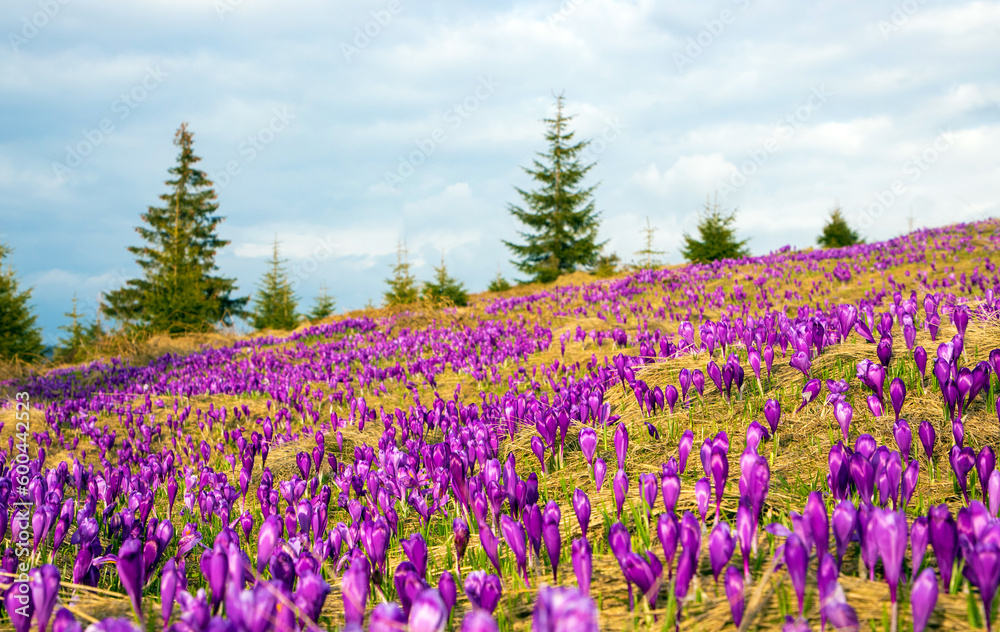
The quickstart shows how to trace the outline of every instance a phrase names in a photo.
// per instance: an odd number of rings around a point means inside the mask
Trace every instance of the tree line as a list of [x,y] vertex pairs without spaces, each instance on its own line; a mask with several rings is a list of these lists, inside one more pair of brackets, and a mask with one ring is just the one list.
[[[179,151],[176,165],[168,169],[167,192],[159,196],[160,205],[148,207],[136,229],[143,245],[127,247],[141,270],[142,275],[103,295],[95,321],[88,323],[78,311],[75,297],[53,357],[58,362],[77,362],[86,358],[88,349],[109,333],[101,317],[115,321],[117,332],[183,334],[208,332],[242,318],[256,329],[292,330],[305,320],[316,321],[333,315],[337,304],[324,285],[307,314],[299,313],[299,302],[275,236],[271,258],[253,296],[238,296],[236,279],[220,275],[216,260],[219,250],[231,243],[218,237],[219,206],[212,182],[197,166],[200,159],[193,151],[193,133],[182,123],[173,140]],[[512,254],[511,262],[524,276],[515,283],[550,283],[562,275],[583,270],[604,278],[624,269],[618,254],[605,252],[606,241],[598,241],[601,215],[594,200],[597,184],[585,185],[584,180],[597,163],[583,161],[590,140],[575,140],[562,96],[556,97],[554,118],[545,118],[547,151],[541,152],[524,170],[536,184],[533,190],[514,188],[522,203],[507,205],[508,212],[522,227],[518,241],[502,241]],[[20,289],[15,272],[6,262],[10,249],[0,243],[0,359],[38,360],[45,350],[36,317],[30,306],[31,289]],[[401,242],[382,298],[384,306],[403,305],[424,301],[436,305],[467,306],[469,292],[446,268],[443,254],[431,280],[422,283],[413,276],[405,243]],[[705,203],[698,216],[697,237],[683,232],[681,253],[688,262],[701,263],[749,256],[748,239],[739,239],[735,227],[737,209],[724,211],[716,201]],[[816,242],[823,247],[843,247],[863,241],[849,226],[838,206],[834,208]],[[664,265],[654,239],[656,229],[646,217],[644,244],[631,268],[653,269]],[[499,271],[487,288],[494,293],[511,289],[512,285]]]

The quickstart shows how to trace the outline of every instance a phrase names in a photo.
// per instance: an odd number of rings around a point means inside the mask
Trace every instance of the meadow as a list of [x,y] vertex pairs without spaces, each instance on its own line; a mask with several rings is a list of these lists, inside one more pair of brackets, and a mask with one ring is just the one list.
[[990,221],[917,231],[886,242],[826,250],[783,249],[765,256],[631,272],[607,280],[572,273],[554,283],[474,296],[469,307],[422,305],[352,312],[295,330],[241,338],[212,337],[196,348],[150,353],[19,375],[0,384],[0,538],[4,625],[17,630],[173,630],[177,632],[300,630],[727,630],[962,630],[992,627],[1000,579],[1000,476],[994,447],[1000,437],[1000,222]]

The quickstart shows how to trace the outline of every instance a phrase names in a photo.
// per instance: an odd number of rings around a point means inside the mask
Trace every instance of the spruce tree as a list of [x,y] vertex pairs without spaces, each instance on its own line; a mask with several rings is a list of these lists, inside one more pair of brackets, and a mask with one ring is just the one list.
[[843,215],[838,204],[831,211],[829,219],[823,228],[822,232],[817,239],[818,244],[826,248],[838,248],[858,244],[863,242],[857,232],[851,229]]
[[446,300],[457,306],[464,306],[468,304],[468,294],[462,283],[448,274],[442,252],[441,265],[434,269],[435,273],[433,281],[428,282],[423,285],[422,294],[425,300],[435,302]]
[[525,242],[521,244],[503,241],[517,259],[511,262],[535,282],[551,282],[561,274],[596,265],[603,243],[596,242],[600,215],[596,210],[593,195],[596,186],[582,187],[581,182],[595,164],[582,164],[581,155],[590,141],[573,142],[574,133],[566,127],[573,117],[563,114],[563,96],[558,96],[556,103],[556,115],[554,119],[542,119],[549,126],[545,137],[550,146],[548,152],[537,154],[545,162],[535,159],[533,167],[523,169],[539,183],[539,189],[531,192],[515,187],[524,202],[524,208],[512,204],[508,205],[509,212],[530,231],[519,233]]
[[163,206],[150,206],[141,217],[144,223],[135,229],[147,244],[128,248],[143,271],[143,278],[128,280],[124,287],[107,294],[101,309],[104,314],[129,326],[153,331],[171,333],[200,332],[210,330],[220,321],[230,325],[233,316],[242,316],[249,297],[232,297],[237,288],[235,279],[213,275],[218,269],[215,262],[217,251],[231,242],[218,238],[216,230],[224,218],[214,213],[219,209],[212,183],[196,165],[201,159],[193,153],[193,135],[183,123],[175,135],[174,144],[180,148],[176,166],[169,169],[168,192],[160,196]]
[[272,257],[268,262],[268,268],[261,280],[254,298],[252,324],[258,330],[268,329],[293,330],[300,320],[297,314],[297,303],[287,271],[283,265],[287,262],[279,258],[279,245],[276,237],[273,246]]
[[417,301],[420,293],[417,281],[410,270],[411,266],[407,259],[407,254],[405,242],[400,242],[397,251],[397,262],[393,269],[393,276],[386,280],[388,288],[383,295],[384,304],[388,306],[413,303]]
[[634,253],[639,257],[638,268],[643,269],[654,269],[661,266],[662,263],[658,256],[666,253],[665,251],[655,250],[653,246],[654,235],[657,229],[651,225],[648,215],[646,218],[646,227],[641,230],[644,234],[644,248]]
[[737,240],[734,226],[737,210],[725,213],[721,210],[716,199],[714,203],[706,202],[700,216],[698,225],[699,239],[695,239],[685,232],[683,236],[685,244],[681,251],[686,260],[695,263],[704,263],[725,259],[736,259],[748,256],[749,252],[746,246],[748,240]]
[[496,277],[490,281],[487,290],[490,292],[501,292],[509,290],[511,288],[511,284],[502,276],[498,265]]
[[9,360],[34,361],[40,359],[43,351],[41,331],[36,322],[37,317],[32,311],[29,301],[31,297],[31,289],[20,290],[14,269],[3,262],[9,253],[6,246],[0,242],[0,359]]
[[67,335],[59,339],[58,344],[54,352],[54,358],[57,362],[68,363],[77,363],[85,360],[88,355],[88,350],[95,345],[103,334],[103,330],[99,318],[92,323],[88,325],[83,322],[83,314],[79,313],[77,307],[77,298],[74,293],[72,304],[72,311],[63,314],[70,319],[69,324],[60,326],[60,330],[65,331]]
[[605,278],[613,276],[618,273],[621,262],[620,258],[615,252],[608,254],[601,254],[592,269],[592,273],[599,278]]
[[333,314],[336,308],[336,302],[334,298],[328,294],[326,286],[321,284],[320,288],[320,292],[312,309],[308,315],[309,320],[314,321],[320,320],[328,317]]

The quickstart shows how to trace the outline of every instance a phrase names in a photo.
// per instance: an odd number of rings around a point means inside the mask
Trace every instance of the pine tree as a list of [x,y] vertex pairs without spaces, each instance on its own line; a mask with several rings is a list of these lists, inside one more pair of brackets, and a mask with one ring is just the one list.
[[423,284],[422,295],[425,300],[436,302],[446,300],[457,306],[466,306],[468,302],[468,294],[462,283],[448,274],[444,261],[444,257],[442,252],[441,265],[434,269],[435,273],[433,281]]
[[613,276],[618,273],[621,261],[619,257],[616,253],[606,254],[600,255],[592,269],[593,274],[599,278],[605,278]]
[[645,247],[635,253],[639,258],[638,268],[643,269],[654,269],[661,266],[662,262],[658,259],[658,255],[662,255],[666,252],[653,249],[654,235],[657,229],[651,225],[648,215],[646,218],[646,227],[641,230],[645,235]]
[[231,242],[218,238],[216,230],[224,218],[215,214],[218,209],[213,183],[195,166],[201,159],[192,152],[193,135],[183,123],[175,135],[174,144],[180,148],[176,166],[169,170],[172,178],[166,181],[169,192],[161,195],[162,207],[150,206],[141,217],[146,224],[135,228],[147,245],[128,247],[144,274],[143,278],[129,280],[124,287],[108,293],[101,308],[104,314],[129,326],[166,333],[200,332],[210,330],[219,322],[231,324],[233,316],[242,316],[249,297],[233,297],[236,287],[235,279],[212,275],[218,270],[215,261],[217,251]]
[[321,284],[320,288],[320,292],[316,299],[316,303],[308,315],[309,321],[314,321],[321,320],[328,317],[333,314],[336,308],[336,302],[334,298],[328,294],[326,286]]
[[68,325],[59,326],[59,329],[66,332],[67,336],[60,339],[54,353],[54,358],[57,362],[68,363],[77,363],[85,360],[88,355],[88,349],[93,347],[104,333],[99,318],[88,325],[83,322],[83,314],[79,313],[77,307],[77,298],[74,293],[72,304],[72,311],[63,314],[71,320]]
[[293,330],[300,320],[297,314],[297,303],[287,271],[284,266],[286,261],[279,258],[279,248],[276,236],[273,246],[272,257],[268,262],[268,269],[261,280],[254,301],[252,323],[257,330],[270,329]]
[[502,292],[511,289],[511,284],[502,276],[498,264],[497,274],[495,278],[491,280],[486,291],[493,292]]
[[0,359],[30,361],[39,360],[43,351],[41,331],[36,322],[37,317],[28,303],[31,297],[31,289],[20,290],[15,272],[11,266],[4,266],[3,262],[8,254],[8,248],[0,242]]
[[551,282],[561,274],[596,265],[603,243],[596,243],[600,214],[596,211],[593,195],[596,186],[581,188],[580,183],[595,164],[581,164],[581,154],[590,141],[573,142],[574,132],[568,131],[567,124],[574,117],[563,115],[563,96],[558,96],[556,103],[556,118],[542,120],[549,126],[545,137],[550,146],[548,153],[537,153],[545,162],[535,159],[533,168],[524,168],[540,185],[539,190],[530,192],[514,187],[523,200],[526,208],[509,204],[508,211],[531,231],[519,233],[526,243],[519,244],[503,241],[517,259],[512,261],[520,271],[530,276],[533,282]]
[[863,242],[857,232],[851,229],[843,215],[838,204],[831,211],[829,219],[823,228],[822,232],[817,239],[818,244],[826,248],[839,248],[858,244]]
[[393,276],[386,280],[389,289],[383,293],[384,305],[389,306],[417,302],[420,293],[417,281],[410,270],[411,266],[407,259],[407,254],[405,242],[400,242],[397,252],[397,262],[393,269]]
[[716,200],[713,204],[706,201],[705,206],[699,216],[698,230],[700,239],[695,239],[685,232],[683,236],[685,244],[681,251],[684,257],[690,262],[703,263],[725,259],[736,259],[748,256],[749,252],[746,246],[748,240],[737,241],[734,226],[737,210],[726,213],[722,212]]

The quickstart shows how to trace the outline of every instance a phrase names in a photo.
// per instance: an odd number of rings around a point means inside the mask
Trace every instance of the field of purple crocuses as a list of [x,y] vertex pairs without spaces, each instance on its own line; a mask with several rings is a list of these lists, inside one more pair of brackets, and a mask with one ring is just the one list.
[[916,231],[890,241],[833,250],[784,250],[738,261],[668,267],[601,280],[579,273],[556,283],[476,296],[468,308],[359,311],[280,336],[240,338],[187,355],[167,354],[143,365],[120,357],[4,382],[0,424],[0,625],[19,631],[275,632],[324,629],[429,632],[652,630],[989,630],[997,618],[1000,577],[1000,475],[995,454],[1000,436],[1000,222],[992,221]]

